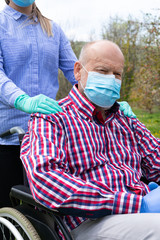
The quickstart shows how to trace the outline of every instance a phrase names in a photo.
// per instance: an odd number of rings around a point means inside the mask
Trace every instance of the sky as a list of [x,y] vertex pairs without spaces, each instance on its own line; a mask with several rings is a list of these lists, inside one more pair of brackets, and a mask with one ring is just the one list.
[[[103,25],[106,25],[110,18],[113,18],[117,16],[123,19],[127,19],[129,15],[135,18],[135,17],[139,19],[142,17],[143,13],[155,13],[155,9],[158,9],[158,13],[160,13],[160,4],[159,0],[109,0],[111,1],[105,0],[57,0],[36,0],[36,3],[43,15],[51,19],[60,25],[70,40],[74,40],[85,41],[100,39]],[[4,8],[5,4],[5,0],[0,0],[0,11]]]

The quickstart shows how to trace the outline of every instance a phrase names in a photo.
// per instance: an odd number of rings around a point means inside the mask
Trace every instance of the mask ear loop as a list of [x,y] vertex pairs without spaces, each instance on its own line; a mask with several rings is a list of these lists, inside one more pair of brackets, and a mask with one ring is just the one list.
[[[81,62],[80,63],[81,65],[87,73],[89,73]],[[82,80],[79,81],[81,86],[84,91],[85,89],[81,81]]]
[[81,65],[87,73],[89,73],[86,69],[82,63],[80,63]]
[[85,89],[82,84],[81,80],[79,81],[81,86],[84,91]]

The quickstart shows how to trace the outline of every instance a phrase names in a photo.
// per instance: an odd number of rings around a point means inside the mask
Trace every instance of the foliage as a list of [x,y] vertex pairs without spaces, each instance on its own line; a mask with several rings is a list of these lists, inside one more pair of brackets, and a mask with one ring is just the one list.
[[160,55],[160,17],[158,16],[153,16],[150,14],[146,14],[144,17],[143,24],[142,22],[141,27],[143,34],[141,38],[141,54],[139,54],[139,65],[136,70],[135,75],[134,87],[132,92],[134,93],[134,98],[132,93],[131,97],[133,101],[135,97],[139,103],[141,103],[142,108],[146,109],[147,110],[151,113],[154,105],[160,106],[160,63],[159,59]]
[[137,117],[141,122],[145,124],[145,125],[151,132],[155,137],[160,138],[160,112],[156,109],[152,114],[138,108],[133,108],[133,110]]
[[159,78],[156,70],[152,69],[149,68],[151,67],[142,66],[138,69],[140,70],[135,74],[135,86],[136,87],[132,88],[132,92],[130,96],[130,99],[132,99],[132,102],[138,103],[139,107],[140,105],[142,109],[145,109],[152,113],[153,107],[154,105],[160,104],[160,100],[159,96],[160,92],[159,83]]
[[117,18],[111,18],[108,24],[103,26],[102,31],[102,38],[111,40],[117,43],[121,48],[125,58],[125,64],[123,82],[122,81],[121,99],[129,101],[136,106],[137,105],[143,109],[147,110],[151,113],[154,106],[160,106],[160,63],[159,59],[160,55],[160,18],[158,14],[153,15],[151,14],[144,14],[141,22],[136,19],[132,19],[129,15],[128,20],[124,20]]
[[71,83],[68,81],[67,80],[64,76],[61,70],[59,70],[59,78],[58,76],[59,84],[59,89],[57,94],[56,99],[57,100],[61,99],[67,96],[69,92],[72,87]]
[[[61,99],[67,96],[72,87],[71,83],[65,78],[62,72],[62,71],[59,70],[59,90],[56,97],[57,101],[59,99]],[[79,56],[81,49],[84,44],[84,42],[71,41],[71,45],[74,52],[77,58],[79,58]]]

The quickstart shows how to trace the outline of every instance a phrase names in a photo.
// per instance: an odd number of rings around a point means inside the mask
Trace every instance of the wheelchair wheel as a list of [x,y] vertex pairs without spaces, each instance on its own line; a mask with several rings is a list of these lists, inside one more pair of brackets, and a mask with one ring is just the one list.
[[[11,222],[4,218],[0,217],[0,228],[2,232],[2,236],[0,236],[0,239],[2,239],[2,238],[6,240],[9,236],[9,239],[12,239],[12,235],[16,240],[23,240],[22,236],[20,234],[16,228]],[[4,230],[5,228],[9,229],[7,237],[6,234],[7,234],[5,230]],[[10,234],[9,232],[10,230]]]
[[[40,240],[40,238],[38,234],[33,226],[27,218],[17,210],[13,208],[1,208],[0,211],[0,228],[1,232],[0,234],[2,234],[0,238],[1,238],[4,240]],[[19,234],[18,236],[18,234],[16,230],[18,230]]]

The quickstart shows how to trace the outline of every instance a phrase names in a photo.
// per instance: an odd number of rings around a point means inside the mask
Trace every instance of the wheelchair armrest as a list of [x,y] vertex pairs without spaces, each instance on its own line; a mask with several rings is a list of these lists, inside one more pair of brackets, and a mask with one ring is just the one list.
[[[32,205],[41,209],[50,212],[48,211],[52,211],[51,210],[35,201],[33,197],[29,188],[29,187],[22,185],[16,185],[11,188],[10,195],[11,199],[16,199],[20,200],[25,203]],[[53,210],[54,212],[58,212],[59,211]]]
[[65,237],[66,240],[72,240],[72,238],[70,234],[61,217],[64,214],[59,213],[59,211],[54,209],[50,209],[46,207],[45,207],[34,200],[34,199],[29,188],[29,187],[22,185],[16,185],[11,188],[10,195],[12,202],[17,202],[12,200],[14,199],[15,200],[23,201],[22,202],[30,205],[34,207],[38,207],[39,209],[43,210],[48,213],[52,216],[54,220],[60,228]]

